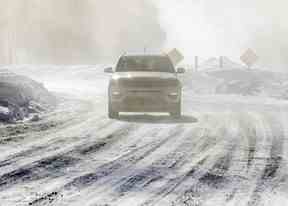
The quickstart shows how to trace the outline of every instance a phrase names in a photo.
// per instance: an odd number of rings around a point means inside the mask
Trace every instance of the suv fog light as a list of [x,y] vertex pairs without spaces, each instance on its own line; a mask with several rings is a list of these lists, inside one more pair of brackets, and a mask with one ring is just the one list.
[[112,92],[112,95],[116,97],[122,96],[121,95],[121,93],[117,91],[113,91],[115,92]]

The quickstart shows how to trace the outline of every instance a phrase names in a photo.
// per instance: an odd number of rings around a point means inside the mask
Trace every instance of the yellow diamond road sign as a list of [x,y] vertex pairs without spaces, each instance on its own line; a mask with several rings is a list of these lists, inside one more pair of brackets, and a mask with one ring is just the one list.
[[165,52],[170,58],[174,65],[176,65],[180,63],[184,58],[184,57],[180,52],[180,51],[175,48],[169,51],[170,52]]
[[253,66],[257,61],[259,59],[255,52],[251,49],[248,49],[240,58],[242,61],[244,63],[249,67]]

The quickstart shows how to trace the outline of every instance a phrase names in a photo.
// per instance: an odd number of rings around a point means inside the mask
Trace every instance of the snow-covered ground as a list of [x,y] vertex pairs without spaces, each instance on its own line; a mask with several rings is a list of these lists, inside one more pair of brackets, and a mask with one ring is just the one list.
[[182,79],[185,83],[187,89],[194,93],[199,94],[236,94],[246,96],[254,96],[271,97],[279,99],[288,99],[288,77],[287,73],[281,73],[273,72],[270,70],[265,70],[262,68],[258,68],[248,69],[242,65],[235,63],[226,57],[223,57],[222,64],[221,68],[219,64],[219,59],[215,58],[211,58],[201,64],[200,65],[197,72],[190,70],[186,76]]
[[169,117],[146,114],[134,116],[128,115],[121,116],[120,120],[109,120],[106,113],[107,107],[106,91],[109,76],[104,74],[102,66],[60,67],[51,67],[41,68],[25,66],[9,68],[16,72],[29,76],[42,82],[60,98],[60,102],[56,110],[47,114],[38,122],[22,123],[0,127],[0,206],[44,205],[67,206],[122,206],[152,205],[161,206],[213,206],[249,206],[288,206],[288,125],[288,102],[267,97],[218,94],[198,94],[189,90],[189,81],[185,81],[183,118],[176,120]]

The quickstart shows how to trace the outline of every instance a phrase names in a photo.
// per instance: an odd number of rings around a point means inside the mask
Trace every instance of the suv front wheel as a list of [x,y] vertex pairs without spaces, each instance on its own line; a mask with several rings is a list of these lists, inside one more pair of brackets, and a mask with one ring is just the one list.
[[114,119],[119,117],[119,112],[114,111],[112,107],[112,105],[109,99],[108,108],[108,114],[109,118]]
[[181,101],[180,101],[177,106],[173,112],[170,112],[170,116],[176,118],[180,118],[181,116]]

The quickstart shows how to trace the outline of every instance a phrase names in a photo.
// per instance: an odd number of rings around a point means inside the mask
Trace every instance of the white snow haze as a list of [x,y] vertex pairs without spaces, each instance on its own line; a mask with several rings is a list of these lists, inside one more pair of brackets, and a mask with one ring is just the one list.
[[288,42],[287,38],[288,30],[287,12],[288,2],[284,0],[273,1],[253,0],[184,0],[180,1],[172,0],[152,0],[159,7],[161,27],[166,31],[167,37],[167,47],[177,46],[185,53],[186,57],[192,57],[197,55],[203,58],[214,56],[227,56],[235,60],[239,60],[239,56],[248,48],[254,49],[260,58],[262,65],[277,70],[286,71],[287,66]]
[[143,51],[144,46],[151,50],[161,50],[166,48],[177,47],[184,53],[187,62],[191,62],[193,56],[198,56],[203,59],[220,56],[226,56],[238,61],[242,52],[248,48],[255,50],[260,58],[260,65],[277,71],[285,71],[288,63],[288,41],[286,37],[288,33],[287,9],[288,4],[286,0],[271,1],[255,0],[183,0],[179,1],[173,0],[128,0],[118,1],[108,0],[104,1],[100,0],[49,0],[45,1],[33,0],[26,1],[20,0],[0,0],[0,64],[93,64],[105,62],[111,62],[125,51]]
[[118,56],[126,51],[143,49],[145,46],[157,49],[161,48],[165,38],[165,34],[161,29],[158,22],[158,10],[152,3],[145,0],[126,0],[122,1],[106,0],[48,0],[46,1],[34,0],[25,1],[21,0],[0,0],[0,64],[95,64],[114,61]]

